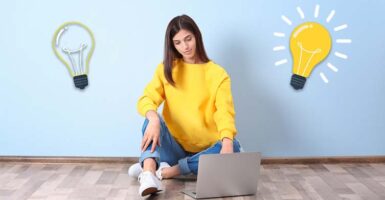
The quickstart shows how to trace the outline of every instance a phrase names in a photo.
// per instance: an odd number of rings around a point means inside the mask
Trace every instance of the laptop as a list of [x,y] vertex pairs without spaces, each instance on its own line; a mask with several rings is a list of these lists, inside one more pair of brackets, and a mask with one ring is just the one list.
[[199,160],[198,173],[196,187],[195,191],[185,190],[181,192],[196,199],[205,198],[226,197],[231,196],[254,195],[257,193],[257,186],[259,175],[259,171],[261,158],[261,154],[256,152],[249,152],[245,153],[217,154],[200,155]]

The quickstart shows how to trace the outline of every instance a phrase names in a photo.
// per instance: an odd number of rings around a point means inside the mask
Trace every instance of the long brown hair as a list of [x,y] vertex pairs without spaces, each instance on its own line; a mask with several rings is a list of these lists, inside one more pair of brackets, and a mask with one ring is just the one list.
[[196,41],[196,51],[195,55],[203,62],[208,62],[209,59],[205,51],[201,33],[198,27],[192,18],[186,15],[182,15],[173,18],[168,24],[165,36],[164,61],[163,59],[164,69],[164,75],[167,80],[171,85],[175,86],[175,82],[173,79],[172,74],[173,60],[184,58],[176,49],[173,43],[173,37],[182,29],[188,30],[194,34]]

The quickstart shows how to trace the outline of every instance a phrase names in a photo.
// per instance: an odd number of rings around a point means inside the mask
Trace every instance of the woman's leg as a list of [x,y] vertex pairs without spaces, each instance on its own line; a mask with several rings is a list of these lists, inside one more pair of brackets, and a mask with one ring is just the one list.
[[[222,146],[222,142],[218,141],[217,143],[207,149],[195,154],[190,157],[186,157],[178,161],[179,165],[180,173],[183,175],[190,174],[188,173],[198,174],[198,170],[199,158],[201,155],[208,154],[219,154],[221,150]],[[234,153],[239,153],[241,148],[238,140],[234,139],[233,142],[233,147]]]
[[[186,153],[183,149],[175,140],[170,133],[163,119],[159,115],[161,125],[160,132],[160,141],[161,147],[157,146],[154,152],[151,153],[152,142],[144,152],[143,151],[139,160],[144,170],[154,171],[158,169],[160,162],[166,162],[172,166],[178,163],[178,160],[181,158],[186,157]],[[143,125],[142,133],[144,136],[149,121],[146,119]]]

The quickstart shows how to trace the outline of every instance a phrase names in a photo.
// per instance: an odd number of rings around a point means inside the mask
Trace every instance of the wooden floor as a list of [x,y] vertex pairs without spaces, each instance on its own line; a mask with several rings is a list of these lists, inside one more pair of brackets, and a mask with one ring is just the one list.
[[[141,199],[138,195],[138,181],[127,176],[128,164],[48,164],[26,163],[0,163],[0,199],[8,200],[13,199],[52,199],[56,200],[67,199]],[[259,183],[257,196],[226,198],[222,199],[272,199],[276,200],[283,199],[320,199],[329,200],[340,199],[385,200],[385,163],[371,164],[322,164],[300,165],[262,165],[261,170],[261,175]],[[166,190],[147,199],[193,199],[179,192],[185,188],[195,188],[195,179],[187,177],[162,181]]]

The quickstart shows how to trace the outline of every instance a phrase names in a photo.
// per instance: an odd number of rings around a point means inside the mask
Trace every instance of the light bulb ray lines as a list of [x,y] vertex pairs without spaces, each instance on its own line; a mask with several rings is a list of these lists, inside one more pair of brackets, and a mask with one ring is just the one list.
[[285,37],[285,33],[279,32],[274,32],[273,35],[277,37]]
[[297,6],[297,11],[299,14],[301,19],[304,19],[305,17],[304,13],[301,8],[302,7]]
[[343,44],[348,44],[352,43],[352,40],[350,39],[336,39],[336,43]]
[[292,21],[287,17],[284,15],[283,16],[282,14],[281,19],[285,22],[290,26],[292,25]]
[[273,51],[279,51],[284,50],[287,48],[284,46],[277,46],[273,48]]
[[340,58],[344,59],[348,59],[348,56],[345,54],[339,52],[335,52],[334,55]]
[[287,59],[283,59],[275,62],[275,66],[277,66],[282,65],[288,62],[288,60]]
[[332,10],[328,16],[326,20],[327,24],[328,23],[331,21],[335,14],[335,10]]
[[318,18],[319,14],[319,10],[320,6],[317,4],[315,8],[314,14],[314,18]]
[[332,71],[337,72],[338,72],[338,68],[336,68],[333,64],[329,63],[327,63],[328,69],[329,67]]
[[347,24],[343,24],[343,25],[338,26],[334,28],[334,31],[337,32],[345,29],[349,26]]
[[322,80],[326,83],[330,82],[329,81],[325,74],[322,72],[319,74]]

